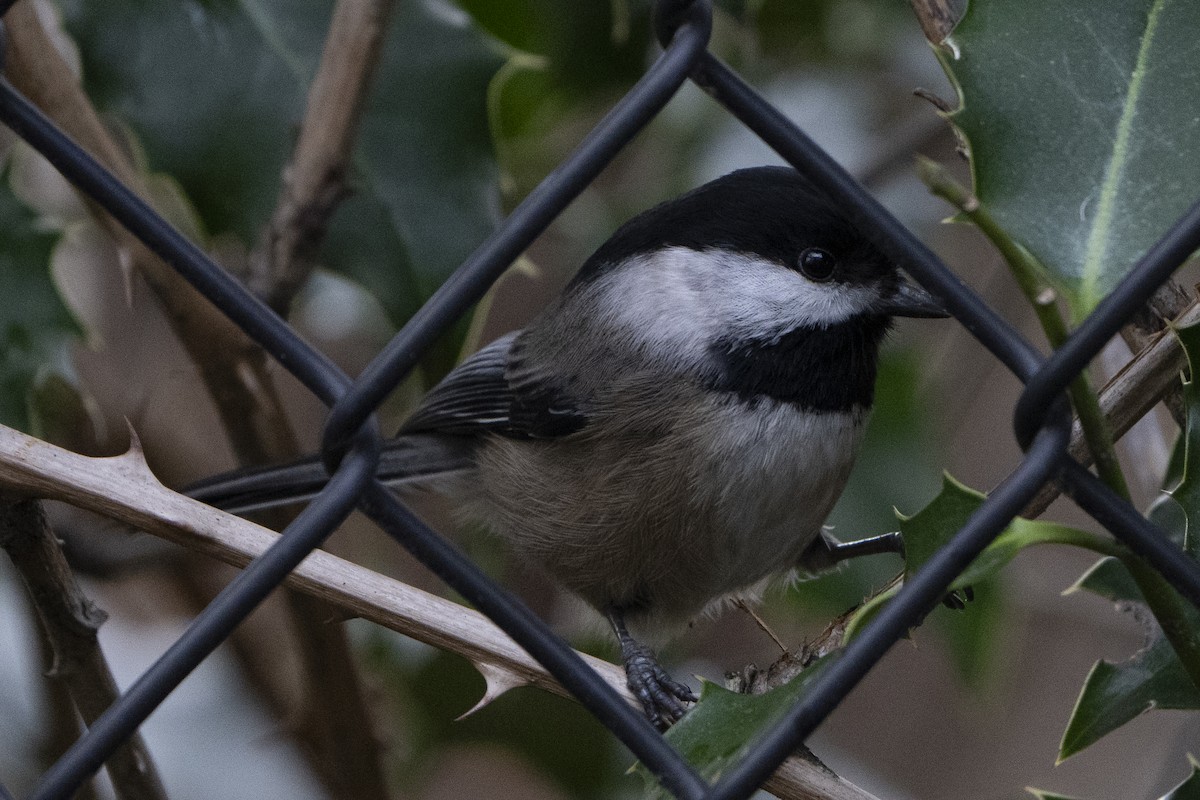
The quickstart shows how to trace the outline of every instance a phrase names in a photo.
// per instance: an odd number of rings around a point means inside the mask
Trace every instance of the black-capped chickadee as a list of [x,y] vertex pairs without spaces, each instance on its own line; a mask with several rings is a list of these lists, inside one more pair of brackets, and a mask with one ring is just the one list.
[[[459,500],[464,511],[504,538],[514,549],[608,617],[619,641],[630,687],[656,725],[676,720],[694,695],[658,666],[651,651],[629,633],[679,625],[733,597],[753,595],[770,579],[797,571],[815,573],[850,555],[896,548],[894,538],[840,545],[821,527],[847,482],[873,399],[878,349],[895,316],[941,317],[946,315],[934,297],[907,281],[822,193],[789,167],[759,167],[735,172],[632,218],[593,254],[559,297],[525,329],[501,337],[468,359],[434,387],[383,453],[379,476],[389,483],[431,485]],[[220,476],[188,489],[197,498],[238,513],[310,497],[324,485],[326,474],[316,459]]]

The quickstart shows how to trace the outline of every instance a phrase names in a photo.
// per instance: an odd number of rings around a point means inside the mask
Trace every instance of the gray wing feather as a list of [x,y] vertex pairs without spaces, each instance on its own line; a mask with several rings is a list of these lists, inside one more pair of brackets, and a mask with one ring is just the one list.
[[[385,445],[376,476],[390,485],[415,483],[471,468],[479,434],[490,433],[518,439],[561,437],[584,427],[588,419],[574,395],[533,365],[520,347],[519,330],[496,340],[460,364],[432,389],[395,438]],[[187,495],[238,514],[313,498],[329,480],[318,458],[310,457],[293,463],[237,471],[213,477],[185,488]]]
[[400,434],[437,431],[442,433],[475,434],[487,430],[502,431],[510,426],[510,412],[515,396],[505,377],[505,372],[510,350],[520,331],[499,338],[464,361],[432,389],[401,429]]
[[532,368],[522,349],[521,332],[517,331],[497,339],[462,363],[433,388],[401,430],[400,435],[421,432],[433,432],[466,435],[492,433],[513,438],[552,438],[576,432],[587,423],[587,415],[575,398],[558,383]]

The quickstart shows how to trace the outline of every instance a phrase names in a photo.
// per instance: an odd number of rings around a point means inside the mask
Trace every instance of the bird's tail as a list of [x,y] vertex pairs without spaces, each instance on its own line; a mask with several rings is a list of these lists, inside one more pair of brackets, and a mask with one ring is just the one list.
[[[249,468],[220,474],[184,487],[182,493],[213,506],[238,515],[311,499],[326,485],[328,476],[318,456],[312,456],[291,463]],[[435,434],[409,434],[390,440],[383,446],[376,476],[390,486],[426,483],[471,469],[476,439],[470,437]]]

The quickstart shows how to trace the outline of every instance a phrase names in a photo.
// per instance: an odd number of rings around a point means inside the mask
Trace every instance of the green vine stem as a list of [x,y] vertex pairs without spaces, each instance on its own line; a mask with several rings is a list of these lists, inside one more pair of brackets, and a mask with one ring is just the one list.
[[[1011,238],[971,193],[951,176],[943,166],[927,158],[917,157],[917,173],[934,194],[942,198],[956,208],[985,234],[1006,260],[1019,286],[1030,302],[1051,345],[1058,348],[1067,336],[1067,329],[1057,305],[1055,291],[1041,279],[1042,269],[1031,253]],[[1109,487],[1128,500],[1130,496],[1128,485],[1116,455],[1113,435],[1101,409],[1094,386],[1085,371],[1071,383],[1068,391],[1100,477]]]
[[1085,532],[1064,528],[1065,535],[1056,541],[1047,539],[1043,542],[1068,544],[1085,548],[1101,554],[1119,559],[1133,578],[1146,603],[1194,684],[1200,690],[1200,633],[1190,621],[1187,601],[1147,562],[1116,541]]
[[1026,537],[1025,546],[1036,544],[1063,544],[1087,549],[1104,556],[1117,558],[1127,569],[1193,683],[1200,689],[1200,632],[1190,623],[1187,601],[1147,562],[1116,540],[1063,525],[1037,523],[1037,532]]
[[1064,526],[1055,525],[1048,536],[1044,531],[1034,544],[1065,544],[1088,549],[1101,555],[1119,559],[1133,578],[1150,609],[1192,681],[1200,690],[1200,632],[1190,623],[1187,601],[1146,561],[1115,540],[1092,533]]

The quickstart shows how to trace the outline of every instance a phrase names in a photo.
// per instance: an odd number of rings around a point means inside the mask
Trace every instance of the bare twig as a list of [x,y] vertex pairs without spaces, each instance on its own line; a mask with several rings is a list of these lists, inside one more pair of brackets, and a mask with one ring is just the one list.
[[346,179],[352,147],[369,87],[377,64],[393,0],[341,0],[335,7],[319,70],[309,91],[306,112],[291,160],[285,169],[283,184],[274,214],[249,265],[248,286],[281,314],[286,312],[296,292],[310,274],[331,214],[346,192]]
[[[1192,296],[1173,280],[1169,280],[1159,288],[1148,302],[1121,331],[1123,338],[1132,353],[1138,353],[1157,340],[1169,321],[1177,319],[1188,308]],[[1175,388],[1164,395],[1163,400],[1172,417],[1182,430],[1185,426],[1185,415],[1181,384],[1176,383]]]
[[[380,53],[394,0],[339,0],[334,9],[319,68],[308,93],[305,115],[291,159],[285,170],[277,205],[259,245],[249,260],[248,285],[282,316],[287,314],[295,294],[311,274],[330,217],[347,191],[346,180],[353,144]],[[387,798],[380,750],[344,627],[330,622],[339,616],[326,602],[302,593],[287,591],[286,602],[296,628],[295,638],[304,666],[306,694],[295,715],[294,732],[310,754],[318,773],[335,798],[367,800]],[[292,517],[276,513],[267,523],[281,530]],[[247,663],[261,663],[260,659],[249,657]]]
[[[58,499],[178,543],[235,566],[244,566],[274,543],[279,535],[248,521],[224,513],[166,489],[151,474],[137,448],[116,458],[90,458],[67,451],[0,425],[0,486],[28,495]],[[567,695],[545,669],[481,614],[318,550],[314,552],[287,578],[287,585],[331,603],[348,616],[359,617],[469,659],[485,677],[489,688],[480,706],[513,687],[528,685]],[[872,796],[821,768],[798,759],[788,759],[766,787],[780,797],[801,800],[873,800]],[[633,705],[620,667],[581,653],[581,657]]]
[[[8,554],[25,584],[42,630],[53,651],[53,663],[49,676],[65,685],[80,715],[87,724],[93,723],[119,696],[118,689],[98,644],[97,632],[107,615],[86,597],[76,582],[38,501],[5,495],[0,498],[0,545]],[[165,800],[165,795],[152,761],[140,735],[136,734],[113,753],[106,765],[118,796],[124,800]]]
[[[1111,427],[1114,438],[1120,438],[1161,400],[1178,386],[1181,372],[1186,364],[1186,357],[1177,338],[1168,332],[1162,332],[1109,382],[1100,393],[1100,406]],[[1056,486],[1050,485],[1043,489],[1023,511],[1022,516],[1031,518],[1040,515],[1061,492]],[[1090,463],[1090,455],[1077,421],[1072,432],[1070,454],[1084,464]],[[1175,325],[1183,327],[1200,322],[1200,304],[1193,304],[1176,319]]]
[[311,748],[314,764],[333,797],[348,800],[368,800],[388,797],[380,740],[375,734],[375,720],[369,712],[355,659],[343,624],[346,614],[326,601],[301,591],[288,590],[286,594],[289,609],[297,627],[297,644],[305,669],[306,691],[295,728],[299,738]]
[[[50,764],[66,752],[80,736],[83,731],[78,711],[67,687],[60,680],[50,680],[45,683],[47,690],[46,700],[48,712],[47,733],[39,748],[39,754],[43,763]],[[45,675],[53,676],[55,660],[53,644],[40,621],[36,626]],[[94,781],[86,781],[76,792],[74,800],[99,800]],[[30,602],[31,619],[36,616],[36,610]]]

